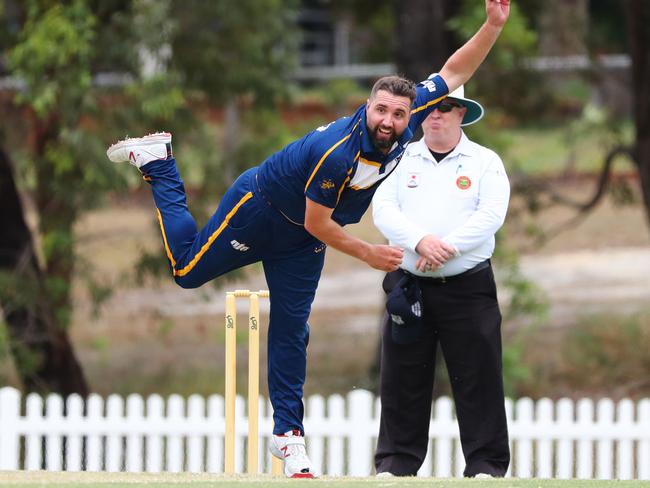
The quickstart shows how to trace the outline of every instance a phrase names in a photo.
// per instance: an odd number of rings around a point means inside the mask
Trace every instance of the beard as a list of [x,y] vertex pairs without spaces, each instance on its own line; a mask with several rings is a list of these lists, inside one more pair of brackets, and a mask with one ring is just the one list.
[[380,135],[379,130],[379,126],[377,126],[369,132],[374,144],[378,149],[383,150],[390,149],[393,145],[398,139],[401,134],[398,135],[393,129],[390,136],[383,134]]

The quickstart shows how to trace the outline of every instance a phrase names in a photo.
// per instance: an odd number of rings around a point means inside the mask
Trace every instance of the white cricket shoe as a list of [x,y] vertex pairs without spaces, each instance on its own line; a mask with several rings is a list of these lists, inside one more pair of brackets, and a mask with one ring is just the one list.
[[391,478],[395,476],[395,475],[390,472],[386,471],[382,472],[380,472],[376,474],[376,477],[379,478]]
[[474,476],[475,479],[491,479],[495,478],[491,475],[486,473],[479,473]]
[[290,478],[315,478],[316,476],[313,471],[311,463],[306,453],[305,444],[305,440],[299,430],[291,430],[282,435],[273,435],[269,447],[269,449],[272,455],[284,461],[284,474]]
[[115,163],[128,162],[139,168],[148,163],[157,160],[163,160],[172,157],[171,133],[163,132],[151,134],[140,138],[126,138],[110,146],[107,151],[107,155],[110,160]]

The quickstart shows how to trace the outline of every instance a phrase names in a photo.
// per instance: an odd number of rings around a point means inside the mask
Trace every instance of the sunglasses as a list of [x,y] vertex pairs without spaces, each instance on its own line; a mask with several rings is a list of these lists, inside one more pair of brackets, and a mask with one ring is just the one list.
[[438,110],[442,113],[446,113],[450,112],[453,108],[461,108],[464,106],[456,102],[448,101],[442,101],[437,107]]

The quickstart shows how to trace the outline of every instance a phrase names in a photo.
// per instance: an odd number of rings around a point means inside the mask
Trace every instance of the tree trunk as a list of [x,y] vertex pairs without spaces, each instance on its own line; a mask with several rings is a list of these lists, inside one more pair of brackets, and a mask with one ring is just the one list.
[[224,179],[229,185],[233,183],[237,177],[239,168],[236,167],[236,152],[239,144],[240,132],[240,109],[235,96],[225,103],[224,112],[224,118],[222,142],[221,143],[223,155],[224,167]]
[[432,72],[438,72],[455,49],[459,47],[453,33],[445,27],[445,22],[452,17],[459,10],[459,2],[452,0],[441,0],[433,2],[429,0],[404,0],[396,3],[395,8],[397,23],[396,29],[398,50],[395,56],[398,73],[416,82],[426,79]]
[[0,235],[0,272],[12,275],[5,290],[0,290],[0,302],[7,326],[11,350],[16,368],[26,391],[42,393],[56,392],[65,395],[76,393],[85,396],[90,392],[81,367],[76,357],[66,330],[56,324],[54,310],[49,304],[44,291],[45,276],[39,267],[34,250],[31,233],[25,221],[21,203],[7,154],[0,147],[0,208],[3,214],[3,231]]
[[628,37],[630,52],[632,60],[632,88],[635,113],[634,117],[636,130],[636,140],[634,148],[634,157],[640,177],[642,192],[645,204],[647,221],[650,226],[650,31],[648,27],[650,23],[650,3],[646,0],[627,0],[625,4],[628,24]]

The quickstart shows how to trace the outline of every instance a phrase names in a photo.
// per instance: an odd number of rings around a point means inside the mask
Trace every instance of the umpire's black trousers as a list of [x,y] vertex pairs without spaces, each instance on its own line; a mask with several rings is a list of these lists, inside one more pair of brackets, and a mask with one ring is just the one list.
[[[439,341],[449,374],[459,426],[461,443],[466,463],[464,476],[473,476],[481,472],[502,477],[507,470],[510,459],[507,425],[504,406],[500,333],[501,317],[496,294],[496,287],[491,266],[475,272],[470,271],[446,280],[419,279],[423,296],[423,308],[424,332],[420,340],[408,345],[396,344],[391,337],[391,324],[386,313],[384,317],[380,379],[381,419],[375,461],[376,471],[404,476],[415,475],[423,462],[427,452],[435,363],[436,348]],[[403,274],[402,270],[386,274],[384,290],[389,292]]]

